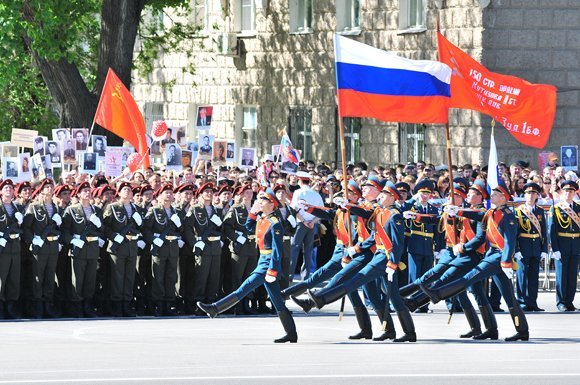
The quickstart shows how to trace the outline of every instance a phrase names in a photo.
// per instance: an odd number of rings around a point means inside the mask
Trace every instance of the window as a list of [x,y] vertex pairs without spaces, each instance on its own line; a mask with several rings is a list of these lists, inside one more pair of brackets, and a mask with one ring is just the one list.
[[425,30],[425,7],[424,0],[399,0],[400,9],[399,12],[399,30]]
[[400,163],[415,162],[425,159],[425,125],[421,124],[417,124],[401,123],[399,126],[400,159]]
[[360,0],[336,0],[336,10],[337,28],[337,32],[344,34],[358,34],[360,31]]
[[256,139],[256,134],[258,125],[257,112],[257,108],[253,106],[236,106],[236,123],[237,128],[236,137],[236,141],[240,143],[239,147],[246,147],[255,148],[257,144]]
[[163,120],[164,115],[163,114],[164,104],[160,103],[149,102],[144,104],[144,117],[146,128],[146,132],[149,134],[151,130],[152,124],[154,121]]
[[195,26],[199,28],[199,32],[203,33],[208,31],[208,3],[207,5],[208,0],[191,0],[191,6],[192,12],[190,16],[190,20]]
[[235,0],[234,5],[234,18],[235,28],[237,32],[246,33],[255,33],[255,0]]
[[290,0],[289,8],[290,16],[290,33],[308,33],[312,32],[312,0]]
[[289,107],[288,124],[289,135],[294,147],[301,150],[301,160],[312,160],[312,112],[310,108],[300,107]]
[[336,130],[337,135],[336,144],[337,152],[336,159],[338,164],[342,163],[342,157],[340,145],[340,140],[344,140],[345,144],[345,152],[347,164],[354,164],[360,161],[360,135],[362,123],[361,118],[343,118],[344,132],[344,139],[340,138],[340,132],[337,119]]

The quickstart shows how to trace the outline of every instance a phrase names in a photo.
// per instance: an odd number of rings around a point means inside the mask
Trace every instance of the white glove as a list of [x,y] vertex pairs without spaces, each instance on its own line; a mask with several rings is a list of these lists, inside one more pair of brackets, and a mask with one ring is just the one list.
[[0,238],[0,247],[5,247],[7,243],[7,240],[3,238]]
[[177,214],[173,214],[170,219],[177,227],[181,227],[181,221],[178,215]]
[[180,239],[177,240],[178,246],[179,248],[183,248],[183,247],[185,244],[185,242]]
[[[62,244],[59,243],[58,245],[59,249],[59,252],[63,251],[62,250],[62,246],[63,248]],[[1,240],[0,242],[1,244]]]
[[21,225],[23,221],[23,214],[19,212],[16,212],[14,215],[14,216],[17,221],[18,225]]
[[218,226],[221,226],[223,222],[222,221],[218,216],[214,214],[210,219],[212,222]]
[[266,282],[268,283],[272,283],[276,281],[276,277],[271,275],[266,274],[265,279]]
[[243,245],[244,243],[245,245],[246,239],[243,235],[239,235],[236,240],[239,243]]
[[514,270],[510,267],[504,267],[502,269],[504,273],[508,278],[508,279],[513,280],[514,274]]
[[459,210],[459,208],[458,206],[450,205],[446,205],[443,210],[446,214],[447,213],[449,217],[453,217],[456,216]]
[[157,246],[157,247],[161,247],[162,246],[164,242],[163,240],[159,238],[155,238],[153,241],[153,244]]
[[100,219],[97,215],[93,213],[89,218],[89,221],[94,224],[97,228],[100,228],[102,224]]
[[548,256],[548,254],[544,252],[542,252],[541,255],[541,260],[544,261]]
[[390,267],[387,267],[386,270],[388,281],[391,282],[393,281],[394,273],[395,275],[396,270]]
[[338,206],[342,208],[345,208],[348,202],[347,201],[344,197],[336,197],[333,199],[333,203]]
[[84,246],[85,242],[82,240],[78,238],[73,238],[71,242],[71,244],[75,246],[75,247],[82,248]]
[[196,242],[194,246],[194,249],[197,248],[201,251],[205,248],[205,244],[204,242],[200,240],[201,241]]
[[406,211],[402,213],[404,214],[403,215],[404,219],[415,219],[416,217],[416,213],[412,211]]
[[346,248],[347,254],[351,257],[353,257],[356,253],[356,248],[353,246]]
[[140,249],[144,249],[146,244],[145,243],[143,240],[138,240],[137,243],[138,248]]
[[462,247],[462,244],[458,244],[454,246],[453,247],[453,253],[457,256],[461,255],[460,254],[460,251]]
[[296,202],[295,207],[296,210],[301,210],[305,209],[305,203],[307,203],[303,200],[299,200],[301,201]]
[[104,246],[105,242],[102,238],[101,239],[99,236],[98,241],[99,248],[102,248]]
[[140,214],[136,211],[135,211],[132,216],[133,219],[137,225],[137,226],[141,226],[142,222],[142,218]]
[[32,244],[33,244],[37,246],[42,247],[44,243],[44,240],[41,239],[40,236],[34,236],[33,241],[32,239]]
[[554,251],[552,255],[552,256],[554,260],[559,260],[557,261],[561,260],[561,253],[558,251]]
[[117,234],[114,239],[115,242],[120,244],[121,243],[123,242],[124,238],[122,235],[118,234]]
[[521,252],[516,252],[514,255],[514,256],[518,261],[522,260],[523,256],[522,256]]
[[289,215],[287,218],[287,220],[293,228],[295,228],[297,224],[297,222],[294,216],[293,215]]
[[56,213],[52,216],[52,220],[57,224],[55,225],[60,226],[62,223],[62,217],[57,213]]

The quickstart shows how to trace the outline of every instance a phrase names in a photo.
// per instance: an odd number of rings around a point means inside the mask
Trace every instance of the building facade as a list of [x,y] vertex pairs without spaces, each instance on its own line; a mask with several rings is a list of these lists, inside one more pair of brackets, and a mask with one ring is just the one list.
[[[449,40],[492,71],[521,77],[533,83],[544,83],[556,85],[559,91],[555,124],[546,150],[558,153],[561,145],[577,145],[580,141],[580,110],[578,97],[580,88],[580,2],[565,0],[231,0],[194,0],[191,21],[203,26],[198,39],[191,43],[198,47],[194,56],[164,54],[157,59],[154,72],[147,78],[135,78],[131,90],[144,112],[148,128],[153,120],[164,119],[171,126],[185,126],[188,137],[196,137],[195,122],[197,106],[213,105],[211,133],[220,138],[235,139],[239,147],[256,147],[259,155],[271,152],[271,146],[279,143],[281,130],[286,129],[296,147],[303,151],[303,158],[327,163],[340,162],[335,83],[333,36],[337,33],[411,59],[437,59],[436,30],[438,19],[442,32]],[[348,162],[364,161],[372,165],[389,165],[422,159],[435,164],[446,164],[444,126],[381,122],[373,119],[346,118],[344,123]],[[491,118],[469,110],[450,110],[453,163],[487,163]],[[538,150],[522,146],[498,124],[495,131],[500,159],[510,162],[522,159],[536,166]],[[182,70],[188,65],[195,67],[195,75]]]

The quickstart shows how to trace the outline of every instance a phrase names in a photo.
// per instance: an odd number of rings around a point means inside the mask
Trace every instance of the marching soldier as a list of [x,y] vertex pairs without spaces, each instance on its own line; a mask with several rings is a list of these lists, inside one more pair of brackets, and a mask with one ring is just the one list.
[[181,237],[180,235],[182,224],[176,209],[171,206],[174,199],[172,184],[166,184],[161,186],[157,192],[157,205],[150,208],[146,215],[143,225],[142,232],[147,243],[151,244],[152,266],[152,299],[155,303],[155,315],[175,316],[175,312],[172,307],[176,298],[175,287],[177,280],[177,268]]
[[513,257],[515,252],[517,231],[516,218],[506,204],[512,198],[509,190],[503,181],[500,181],[497,187],[493,189],[491,196],[491,202],[495,207],[484,214],[480,212],[466,212],[460,211],[459,207],[450,205],[446,206],[447,213],[451,215],[459,214],[469,218],[482,221],[486,231],[486,236],[490,246],[483,259],[476,267],[459,279],[446,283],[436,281],[430,288],[421,283],[420,288],[430,297],[432,302],[436,303],[443,299],[449,298],[461,292],[474,283],[492,276],[499,287],[502,295],[509,309],[517,334],[507,338],[506,341],[529,340],[529,334],[527,321],[523,312],[516,301],[511,280],[513,276]]
[[566,180],[559,185],[563,191],[563,200],[551,208],[552,222],[550,229],[550,236],[553,254],[555,260],[556,272],[556,294],[557,306],[559,311],[575,311],[576,309],[573,303],[577,285],[577,281],[578,267],[580,255],[580,204],[573,201],[575,195],[579,185],[572,181]]
[[96,316],[93,298],[96,287],[97,262],[100,249],[104,244],[103,237],[102,211],[91,203],[91,189],[88,182],[83,182],[76,189],[75,194],[78,198],[79,202],[68,207],[63,217],[62,229],[63,243],[71,245],[70,252],[72,264],[72,290],[73,312],[76,317],[81,317],[81,307],[83,316],[91,318]]
[[[197,306],[212,318],[234,306],[243,298],[260,285],[265,285],[267,291],[281,321],[286,334],[273,342],[277,343],[296,343],[298,338],[294,321],[290,311],[286,308],[285,303],[281,295],[278,279],[281,269],[281,256],[283,229],[277,218],[273,213],[279,204],[274,192],[269,188],[261,192],[258,199],[254,204],[250,212],[246,226],[249,231],[255,230],[257,243],[260,250],[260,257],[258,265],[254,271],[242,284],[237,290],[217,302],[209,304],[198,302]],[[257,220],[259,212],[261,212],[261,219]]]
[[2,203],[0,207],[0,319],[14,319],[19,318],[15,306],[20,294],[21,253],[20,232],[21,234],[20,226],[23,222],[23,215],[18,205],[13,202],[14,198],[14,185],[11,179],[5,179],[0,184],[0,191]]
[[131,185],[127,182],[121,182],[117,188],[119,200],[107,206],[103,214],[103,221],[105,225],[105,238],[108,242],[107,250],[110,254],[111,262],[111,308],[113,316],[134,317],[136,314],[132,306],[134,284],[139,246],[144,247],[144,242],[139,240],[141,227],[143,220],[138,208],[132,202],[133,194]]
[[541,192],[541,187],[535,183],[526,183],[523,188],[526,202],[515,209],[518,226],[517,250],[514,257],[519,261],[519,268],[516,272],[517,278],[517,293],[516,297],[520,306],[526,311],[543,311],[537,304],[538,289],[539,283],[539,270],[541,260],[547,258],[548,246],[547,228],[544,210],[536,204]]
[[30,204],[26,212],[22,226],[24,240],[29,244],[33,256],[32,263],[32,278],[33,302],[32,317],[37,318],[42,318],[44,310],[46,317],[55,317],[53,302],[56,268],[59,250],[60,225],[62,224],[62,218],[58,212],[57,206],[52,202],[54,187],[54,181],[45,178],[38,187],[39,197],[38,201]]

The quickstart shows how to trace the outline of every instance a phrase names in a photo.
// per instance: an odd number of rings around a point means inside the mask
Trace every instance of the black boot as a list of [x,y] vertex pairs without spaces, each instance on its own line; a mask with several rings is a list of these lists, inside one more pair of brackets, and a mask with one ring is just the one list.
[[523,312],[521,308],[517,306],[509,309],[510,314],[517,332],[515,335],[506,338],[505,341],[510,342],[521,340],[524,341],[529,341],[529,334],[527,321]]
[[294,321],[292,316],[289,310],[286,309],[279,312],[278,311],[278,315],[280,319],[284,329],[286,333],[283,337],[274,340],[274,343],[284,343],[288,342],[292,343],[296,343],[298,338]]
[[129,317],[131,318],[136,317],[136,312],[132,305],[131,306],[131,301],[123,301],[122,304],[122,313],[124,317]]
[[293,296],[297,296],[305,292],[308,287],[307,283],[304,281],[302,281],[281,291],[281,294],[284,300],[288,300],[289,299]]
[[256,315],[259,313],[253,308],[252,308],[250,299],[244,298],[242,301],[242,305],[244,314],[249,315]]
[[45,318],[57,318],[57,314],[55,312],[54,307],[54,303],[51,301],[45,301],[44,304],[44,308]]
[[420,287],[423,292],[428,295],[432,303],[436,304],[441,300],[449,298],[460,293],[465,290],[464,279],[461,279],[439,287],[430,288],[424,283],[420,284]]
[[404,333],[405,333],[402,337],[394,339],[394,342],[416,342],[416,334],[413,321],[411,315],[409,311],[398,311],[397,314],[402,327]]
[[369,314],[365,307],[354,307],[354,310],[357,322],[360,328],[360,332],[354,335],[347,337],[352,340],[368,339],[372,339],[372,326]]
[[414,283],[409,283],[408,285],[404,286],[399,289],[399,292],[402,297],[406,297],[411,295],[415,293],[416,291],[420,289],[418,284]]
[[257,309],[259,314],[271,314],[272,309],[267,306],[266,303],[266,299],[264,298],[259,298],[257,304]]
[[478,318],[474,308],[469,304],[466,306],[462,303],[463,311],[471,329],[468,333],[460,335],[460,338],[471,338],[481,334],[482,333],[481,329],[481,325]]
[[377,341],[394,340],[396,337],[396,331],[394,325],[393,319],[389,312],[385,313],[384,309],[376,311],[378,317],[381,323],[381,327],[384,332],[378,337],[373,338],[373,341]]
[[80,301],[70,301],[69,313],[72,318],[82,318],[82,305]]
[[474,340],[483,340],[488,339],[493,340],[497,340],[498,338],[497,322],[491,305],[487,304],[486,306],[481,306],[479,307],[481,315],[486,331],[479,335],[473,337]]
[[83,312],[85,317],[88,318],[96,318],[97,316],[92,300],[88,299],[83,301]]
[[114,317],[122,317],[122,308],[121,301],[111,301],[111,316]]
[[32,302],[32,310],[31,315],[32,313],[32,318],[37,319],[41,319],[43,316],[43,303],[40,301],[36,300]]
[[343,285],[339,285],[328,289],[324,289],[314,292],[309,289],[307,292],[309,296],[315,304],[318,309],[320,309],[325,305],[333,302],[343,297],[347,293]]
[[300,307],[301,307],[304,312],[307,313],[315,306],[315,303],[309,298],[304,299],[300,299],[295,296],[291,296],[292,301],[298,305]]
[[0,320],[3,319],[5,319],[5,306],[4,301],[0,301]]
[[19,319],[20,315],[17,310],[16,305],[16,301],[7,301],[5,304],[4,315],[6,319]]
[[216,302],[209,304],[205,304],[198,301],[197,304],[198,308],[205,312],[210,318],[215,318],[217,315],[234,306],[240,301],[238,297],[233,292],[231,294]]
[[178,315],[175,309],[175,302],[173,301],[165,301],[164,304],[163,315],[165,316],[174,317]]
[[153,304],[154,309],[153,314],[155,317],[159,317],[163,316],[164,306],[164,302],[162,301],[155,301],[154,306]]
[[403,301],[410,312],[414,312],[417,309],[422,307],[430,302],[430,298],[423,292],[421,291],[416,293],[410,297],[403,297]]

